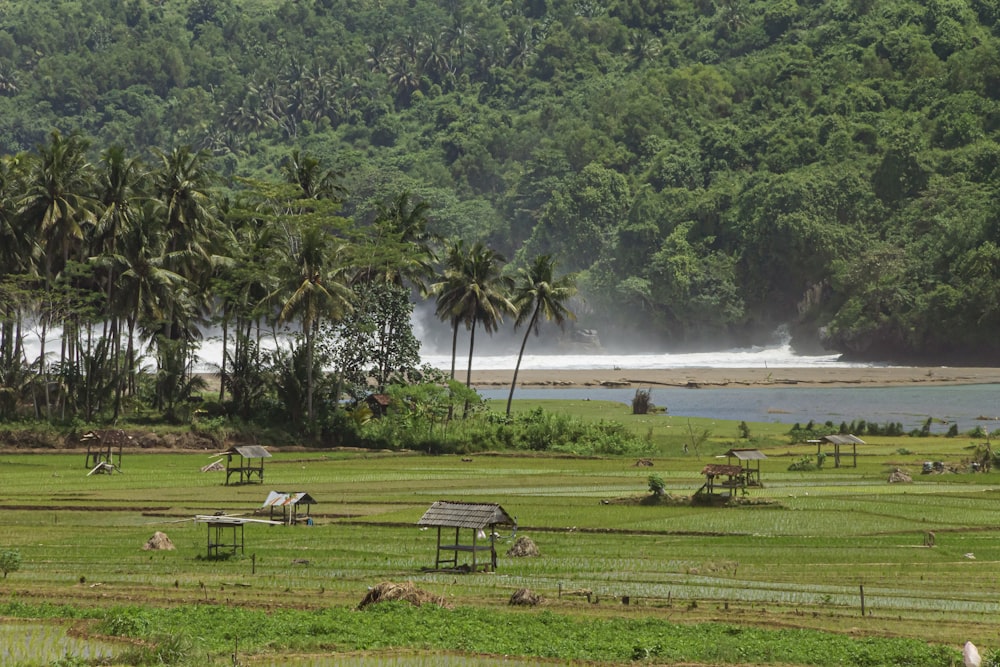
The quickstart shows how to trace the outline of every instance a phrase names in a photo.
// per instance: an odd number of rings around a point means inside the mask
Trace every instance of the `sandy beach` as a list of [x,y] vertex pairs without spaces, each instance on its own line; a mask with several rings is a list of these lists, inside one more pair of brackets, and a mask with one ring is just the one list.
[[[581,387],[592,386],[641,388],[645,387],[734,388],[738,387],[763,388],[770,386],[880,386],[985,384],[1000,383],[1000,368],[964,367],[893,367],[836,368],[709,368],[582,370],[521,370],[518,374],[518,386],[533,387]],[[479,388],[509,386],[513,376],[513,370],[472,370],[472,383]],[[455,379],[465,381],[465,371],[458,371]]]

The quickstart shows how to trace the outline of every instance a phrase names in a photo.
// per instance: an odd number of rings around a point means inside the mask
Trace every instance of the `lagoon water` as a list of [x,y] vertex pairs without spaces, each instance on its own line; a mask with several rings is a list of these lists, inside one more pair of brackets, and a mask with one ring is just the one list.
[[[951,423],[957,423],[960,431],[970,431],[980,424],[991,432],[1000,426],[990,422],[1000,418],[1000,385],[865,387],[804,387],[776,385],[767,387],[698,389],[649,387],[652,402],[674,415],[789,424],[832,421],[837,424],[863,419],[880,424],[900,422],[907,431],[919,427],[929,418],[934,418],[933,432],[946,431]],[[711,368],[862,368],[888,365],[841,361],[838,355],[797,355],[786,339],[769,346],[723,350],[714,352],[610,355],[600,354],[550,355],[525,355],[521,369],[553,370],[566,369],[684,369]],[[525,399],[607,400],[630,404],[636,389],[615,389],[594,386],[573,388],[518,388],[514,397]],[[512,369],[516,362],[516,354],[473,358],[473,369]],[[506,401],[508,389],[490,389],[479,391],[488,400]],[[423,360],[441,368],[449,368],[450,357],[429,354]],[[464,360],[460,359],[459,366],[464,371]]]
[[[962,433],[981,425],[991,432],[1000,427],[1000,384],[972,385],[924,387],[785,387],[692,389],[648,387],[653,404],[666,408],[669,414],[730,420],[805,424],[811,420],[820,423],[831,421],[837,424],[861,420],[882,424],[900,422],[907,431],[921,426],[929,417],[934,419],[933,432],[945,432],[954,422]],[[537,389],[517,388],[514,398],[527,399],[605,400],[630,404],[636,389],[615,389],[602,387]],[[487,399],[499,402],[506,401],[508,389],[488,389],[479,392]]]

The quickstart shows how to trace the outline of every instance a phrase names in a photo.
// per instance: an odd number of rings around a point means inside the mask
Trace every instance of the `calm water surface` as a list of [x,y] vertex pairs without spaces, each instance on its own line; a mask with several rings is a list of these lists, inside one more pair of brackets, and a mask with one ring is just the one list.
[[[805,387],[783,386],[752,388],[723,388],[699,389],[643,387],[651,390],[652,402],[675,415],[789,424],[832,421],[837,424],[862,419],[882,424],[900,422],[907,430],[921,426],[929,418],[957,424],[962,432],[981,424],[990,431],[1000,428],[1000,423],[993,425],[990,421],[1000,419],[1000,384],[978,385],[919,387]],[[587,388],[517,388],[515,399],[599,400],[631,403],[637,389]],[[508,389],[488,389],[480,392],[484,397],[497,402],[506,401]],[[947,430],[947,425],[937,425],[934,430]]]

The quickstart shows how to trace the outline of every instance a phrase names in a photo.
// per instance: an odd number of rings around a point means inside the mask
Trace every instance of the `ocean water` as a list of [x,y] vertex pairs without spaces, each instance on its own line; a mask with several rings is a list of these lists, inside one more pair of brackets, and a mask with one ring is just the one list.
[[[858,363],[841,361],[837,353],[817,355],[799,355],[792,349],[788,337],[779,333],[773,345],[725,349],[707,352],[668,353],[637,352],[630,354],[583,353],[561,354],[524,354],[520,368],[525,370],[596,369],[752,368],[766,369],[811,367],[824,368],[847,368],[881,366],[886,364]],[[518,358],[515,353],[478,355],[473,356],[472,370],[514,369]],[[451,354],[423,347],[421,360],[440,368],[450,368]],[[465,370],[469,357],[460,349],[456,363],[457,368]]]

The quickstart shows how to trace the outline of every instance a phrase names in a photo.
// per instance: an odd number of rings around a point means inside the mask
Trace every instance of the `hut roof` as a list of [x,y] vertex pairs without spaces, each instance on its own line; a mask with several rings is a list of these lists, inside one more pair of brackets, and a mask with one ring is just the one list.
[[87,432],[80,437],[80,441],[89,443],[96,440],[99,443],[106,443],[109,445],[117,445],[130,444],[135,440],[122,429],[104,429],[102,430],[92,430]]
[[726,454],[727,457],[734,457],[742,461],[747,460],[762,460],[768,458],[762,452],[756,449],[750,449],[747,448],[743,449],[731,449]]
[[257,445],[243,445],[241,446],[234,446],[223,452],[224,455],[239,455],[247,459],[262,458],[268,458],[272,456],[265,447]]
[[480,529],[499,524],[515,525],[516,521],[498,504],[490,503],[467,503],[444,501],[437,501],[429,508],[416,524],[422,526],[467,528]]
[[271,491],[261,507],[279,507],[296,505],[300,503],[305,504],[316,504],[316,502],[307,492],[301,492],[289,493],[285,492]]
[[380,393],[372,394],[368,395],[365,400],[371,403],[375,403],[382,407],[387,407],[391,404],[391,399],[388,394]]
[[845,435],[835,434],[823,436],[823,440],[839,445],[846,444],[865,444],[865,442],[856,436],[849,434]]
[[720,476],[724,475],[729,476],[738,476],[743,474],[743,470],[741,466],[737,465],[715,464],[708,464],[703,469],[701,474],[709,476]]

